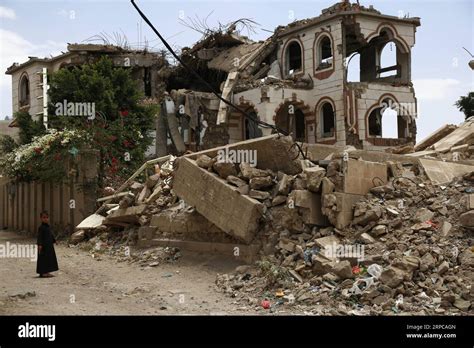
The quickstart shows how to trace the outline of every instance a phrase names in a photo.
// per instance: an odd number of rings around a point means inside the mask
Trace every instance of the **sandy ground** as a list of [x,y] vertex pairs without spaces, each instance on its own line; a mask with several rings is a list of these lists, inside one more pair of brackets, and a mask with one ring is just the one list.
[[[195,314],[207,315],[228,314],[257,314],[251,309],[240,309],[233,299],[218,292],[215,285],[216,274],[230,272],[238,265],[235,261],[216,256],[194,254],[183,252],[183,256],[176,262],[146,269],[136,264],[125,263],[108,256],[102,256],[101,260],[94,259],[85,251],[75,248],[69,248],[65,243],[59,243],[56,247],[60,271],[55,272],[55,278],[39,278],[35,272],[37,263],[26,258],[0,258],[0,315],[146,315]],[[0,244],[13,243],[34,244],[35,240],[26,238],[12,232],[0,231]]]

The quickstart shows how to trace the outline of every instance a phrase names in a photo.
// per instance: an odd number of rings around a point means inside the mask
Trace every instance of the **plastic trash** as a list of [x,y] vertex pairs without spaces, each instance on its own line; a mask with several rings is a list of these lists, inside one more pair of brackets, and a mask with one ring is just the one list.
[[372,277],[368,277],[366,278],[360,278],[355,281],[353,285],[349,290],[348,288],[348,295],[357,295],[361,294],[371,287],[374,283],[374,278]]
[[270,301],[268,299],[264,299],[261,303],[262,307],[265,309],[269,309],[271,305]]
[[382,268],[380,265],[376,264],[371,264],[367,269],[368,274],[369,274],[376,279],[378,279],[380,276],[382,272]]

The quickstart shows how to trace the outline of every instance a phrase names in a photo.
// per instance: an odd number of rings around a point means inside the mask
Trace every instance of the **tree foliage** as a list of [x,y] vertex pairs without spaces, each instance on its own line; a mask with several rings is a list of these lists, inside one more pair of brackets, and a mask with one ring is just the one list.
[[[151,130],[154,125],[155,110],[151,107],[140,104],[141,93],[136,82],[132,77],[130,69],[114,67],[113,63],[108,57],[103,57],[96,62],[69,69],[62,69],[52,75],[49,93],[51,103],[49,108],[50,120],[50,126],[59,129],[83,129],[91,135],[92,147],[100,151],[100,171],[103,175],[112,176],[127,177],[143,163],[145,151],[152,144]],[[60,104],[69,103],[93,103],[95,111],[93,119],[86,116],[66,114],[58,112]]]
[[459,110],[465,114],[466,119],[472,116],[474,116],[474,92],[469,92],[467,96],[461,96],[459,100],[455,103]]

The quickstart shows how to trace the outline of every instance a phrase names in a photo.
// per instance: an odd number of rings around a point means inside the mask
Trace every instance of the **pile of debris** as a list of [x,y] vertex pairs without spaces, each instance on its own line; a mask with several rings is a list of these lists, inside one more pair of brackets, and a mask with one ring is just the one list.
[[[474,226],[474,167],[469,160],[458,163],[436,159],[315,144],[302,144],[302,152],[288,136],[272,135],[173,158],[169,156],[148,162],[111,196],[100,199],[102,208],[79,225],[84,239],[91,238],[88,243],[95,249],[99,240],[120,254],[129,246],[137,245],[141,247],[160,246],[159,255],[150,256],[139,251],[136,258],[155,265],[164,260],[176,260],[180,247],[207,252],[220,252],[239,257],[251,265],[238,267],[235,274],[218,275],[216,282],[219,288],[237,299],[242,305],[287,310],[287,306],[307,312],[321,314],[388,314],[392,313],[451,314],[472,312],[473,251],[471,230]],[[152,164],[155,172],[140,183],[134,180]],[[249,155],[253,151],[258,154],[258,160]]]
[[314,227],[310,232],[288,231],[270,233],[269,239],[276,240],[275,251],[254,266],[239,267],[235,274],[218,276],[217,285],[247,306],[260,306],[262,300],[266,299],[278,309],[292,306],[316,314],[382,314],[387,315],[393,313],[432,314],[471,313],[474,257],[472,246],[472,237],[464,228],[472,228],[474,195],[465,195],[473,190],[470,173],[467,180],[457,179],[445,186],[436,186],[422,179],[392,181],[386,185],[373,188],[364,198],[355,204],[354,217],[350,225],[342,230],[332,227]]

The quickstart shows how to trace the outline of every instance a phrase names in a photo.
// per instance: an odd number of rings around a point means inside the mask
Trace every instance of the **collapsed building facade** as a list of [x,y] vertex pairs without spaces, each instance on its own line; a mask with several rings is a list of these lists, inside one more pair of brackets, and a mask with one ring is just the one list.
[[[276,129],[258,126],[254,119],[275,126],[279,131],[289,134],[297,141],[341,146],[350,145],[360,149],[376,149],[415,143],[417,103],[411,79],[411,50],[415,43],[415,32],[420,23],[420,18],[403,18],[381,14],[371,6],[367,8],[347,1],[342,1],[322,11],[320,16],[277,27],[273,35],[263,41],[255,42],[241,35],[237,28],[241,19],[215,31],[209,30],[200,41],[189,48],[183,48],[179,57],[209,83],[205,84],[194,78],[183,66],[170,65],[164,56],[153,52],[132,50],[111,45],[69,44],[67,52],[55,57],[41,58],[32,57],[25,63],[12,65],[6,73],[12,75],[12,94],[13,112],[24,110],[36,117],[45,116],[47,94],[43,89],[44,69],[49,73],[64,68],[91,62],[103,55],[110,56],[116,66],[131,68],[147,101],[162,106],[156,125],[156,145],[151,153],[158,157],[171,153],[181,154],[188,150],[196,151],[271,134]],[[356,65],[359,56],[358,82],[351,82],[348,77],[351,64]],[[396,63],[389,66],[382,58],[384,50],[391,49]],[[388,137],[386,122],[389,117],[397,129],[397,137]],[[212,90],[244,111],[246,115],[220,101]]]
[[[215,84],[220,86],[221,95],[246,112],[247,116],[217,100],[213,111],[217,113],[215,125],[224,127],[228,132],[220,142],[231,143],[270,134],[272,129],[260,129],[248,118],[253,118],[276,126],[279,130],[292,134],[293,139],[302,142],[353,146],[366,149],[396,146],[415,142],[416,132],[416,99],[411,79],[411,50],[415,43],[415,32],[420,23],[420,18],[402,18],[380,14],[377,10],[344,1],[322,11],[319,17],[294,22],[284,27],[277,27],[273,36],[262,42],[253,42],[230,31],[211,34],[192,48],[183,51],[183,57],[196,60],[195,65],[207,63],[206,72],[212,71]],[[388,107],[396,112],[397,138],[386,137],[383,118]],[[360,82],[348,82],[348,66],[354,55],[360,55]],[[395,45],[396,64],[389,66],[382,60],[382,52],[390,43]]]

